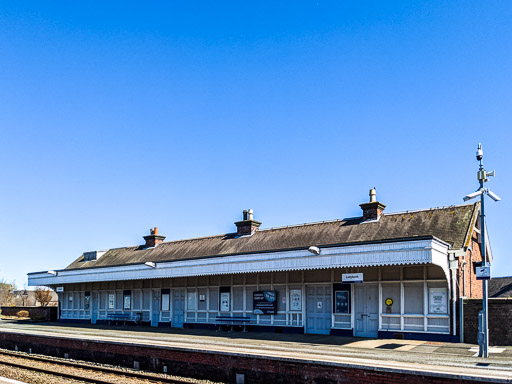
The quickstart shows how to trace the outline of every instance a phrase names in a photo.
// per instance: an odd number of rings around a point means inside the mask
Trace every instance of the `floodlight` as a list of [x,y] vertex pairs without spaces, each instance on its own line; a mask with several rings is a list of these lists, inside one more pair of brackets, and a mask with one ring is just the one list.
[[153,262],[145,262],[144,264],[149,267],[154,268],[156,267],[156,264]]
[[57,271],[51,270],[52,271],[47,271],[48,274],[55,275],[56,276],[57,275]]
[[488,189],[486,191],[488,196],[496,202],[501,200],[501,198],[494,193]]
[[319,255],[320,254],[320,250],[319,247],[315,246],[310,246],[308,249],[309,252],[315,254],[315,255]]
[[465,201],[467,201],[477,197],[478,196],[480,196],[483,192],[482,188],[481,190],[480,188],[478,191],[471,193],[467,195],[462,199]]

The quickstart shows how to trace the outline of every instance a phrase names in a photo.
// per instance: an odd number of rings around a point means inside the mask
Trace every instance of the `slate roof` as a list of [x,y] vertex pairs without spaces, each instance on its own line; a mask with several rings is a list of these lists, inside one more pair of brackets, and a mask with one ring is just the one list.
[[488,283],[488,287],[489,297],[494,298],[512,298],[512,276],[510,277],[505,277],[491,278]]
[[479,203],[409,212],[384,214],[377,222],[362,222],[362,218],[355,218],[258,230],[253,235],[237,237],[235,233],[183,240],[164,242],[154,248],[144,249],[144,245],[111,249],[97,260],[83,262],[83,255],[69,265],[66,269],[78,269],[119,265],[138,264],[150,261],[157,262],[181,260],[231,255],[297,249],[307,249],[310,245],[323,246],[346,245],[369,242],[377,242],[433,236],[446,242],[456,249],[462,248],[465,244],[469,229],[473,227],[478,211]]

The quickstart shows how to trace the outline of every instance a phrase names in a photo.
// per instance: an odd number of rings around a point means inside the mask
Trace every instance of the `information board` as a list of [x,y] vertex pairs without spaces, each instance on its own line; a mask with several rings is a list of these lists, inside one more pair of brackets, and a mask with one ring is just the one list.
[[254,291],[253,294],[253,314],[275,314],[277,311],[277,291]]
[[447,288],[429,288],[429,313],[434,314],[444,314],[448,313],[447,298]]
[[344,290],[346,291],[336,291],[335,294],[335,313],[350,313],[349,308],[349,296],[350,298],[349,291]]

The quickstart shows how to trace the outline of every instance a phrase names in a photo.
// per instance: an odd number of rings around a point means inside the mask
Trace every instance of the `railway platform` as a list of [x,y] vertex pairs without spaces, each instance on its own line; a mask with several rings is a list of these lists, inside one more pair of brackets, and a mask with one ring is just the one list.
[[477,346],[468,344],[386,339],[363,339],[331,336],[266,333],[220,332],[205,330],[191,330],[134,326],[100,326],[54,323],[37,323],[1,320],[0,325],[0,341],[4,348],[24,350],[30,348],[36,353],[44,353],[86,360],[106,360],[110,363],[159,371],[170,371],[183,375],[192,374],[198,378],[237,383],[269,383],[273,382],[314,383],[378,383],[401,382],[464,383],[473,382],[512,383],[512,347],[491,347],[490,357],[486,359],[477,357]]

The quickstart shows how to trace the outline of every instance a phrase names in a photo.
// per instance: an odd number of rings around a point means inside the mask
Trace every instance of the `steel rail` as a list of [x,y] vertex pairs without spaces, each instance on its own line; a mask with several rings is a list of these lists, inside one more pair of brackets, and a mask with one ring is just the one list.
[[[168,384],[190,384],[190,382],[186,381],[162,377],[155,375],[129,371],[123,371],[118,369],[91,365],[81,363],[64,361],[38,356],[32,356],[9,351],[0,351],[0,356],[2,355],[57,365],[64,367],[94,371],[100,373],[127,377],[131,378],[163,383]],[[55,376],[59,376],[70,379],[79,380],[91,383],[104,384],[112,384],[112,381],[108,381],[86,377],[85,376],[56,372],[50,369],[40,368],[22,364],[0,360],[0,364],[6,365],[18,368],[49,374]]]

